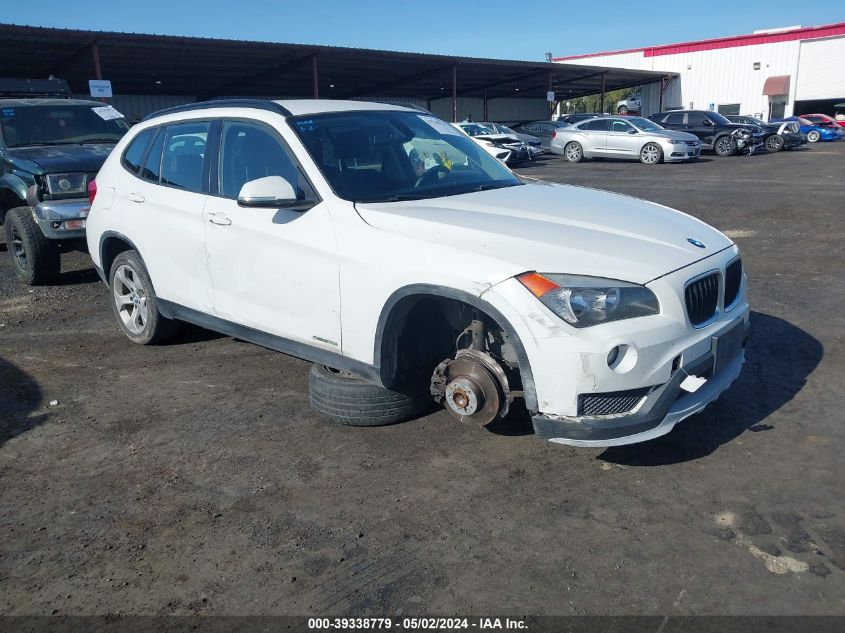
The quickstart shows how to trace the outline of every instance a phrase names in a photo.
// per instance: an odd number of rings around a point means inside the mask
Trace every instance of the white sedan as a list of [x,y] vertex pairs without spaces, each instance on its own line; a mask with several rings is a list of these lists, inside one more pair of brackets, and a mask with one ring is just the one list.
[[314,362],[309,381],[314,409],[331,421],[354,425],[388,424],[422,414],[436,399],[455,420],[484,426],[507,414],[515,399],[522,398],[539,437],[576,446],[612,446],[658,437],[717,398],[740,375],[749,325],[746,283],[738,247],[724,234],[696,219],[658,204],[586,188],[523,182],[451,124],[416,110],[376,103],[322,100],[226,100],[178,106],[155,114],[133,127],[112,152],[91,187],[87,240],[93,262],[106,285],[117,326],[136,344],[152,344],[174,336],[176,321],[186,321]]

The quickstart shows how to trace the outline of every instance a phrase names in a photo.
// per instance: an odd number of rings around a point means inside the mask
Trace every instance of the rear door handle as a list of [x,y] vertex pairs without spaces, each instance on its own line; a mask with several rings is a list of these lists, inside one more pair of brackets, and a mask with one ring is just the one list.
[[128,194],[128,199],[133,202],[138,203],[143,203],[145,200],[144,194],[134,192]]
[[214,224],[223,226],[227,226],[232,224],[231,220],[224,214],[220,213],[208,213],[208,221]]

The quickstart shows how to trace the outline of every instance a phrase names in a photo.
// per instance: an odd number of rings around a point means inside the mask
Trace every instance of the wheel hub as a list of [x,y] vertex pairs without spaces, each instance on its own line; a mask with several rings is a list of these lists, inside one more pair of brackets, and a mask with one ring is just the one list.
[[498,376],[494,368],[489,367],[488,363],[496,364],[492,359],[488,360],[478,353],[462,350],[455,359],[446,360],[436,368],[432,381],[432,392],[438,401],[443,401],[450,416],[461,422],[467,422],[485,426],[507,412],[507,398],[500,381],[505,375]]

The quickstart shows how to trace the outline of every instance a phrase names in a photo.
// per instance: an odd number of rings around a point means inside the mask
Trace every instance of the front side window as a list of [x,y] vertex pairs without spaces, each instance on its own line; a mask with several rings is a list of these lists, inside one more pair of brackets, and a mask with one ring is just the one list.
[[220,195],[229,198],[237,198],[243,185],[247,182],[269,176],[280,176],[290,183],[297,191],[298,198],[303,196],[303,188],[308,189],[300,179],[299,169],[281,143],[274,134],[259,124],[235,121],[224,122],[220,154],[219,181]]
[[161,184],[196,192],[202,192],[202,177],[206,144],[210,124],[205,122],[168,125],[165,131],[161,164]]
[[630,117],[628,120],[633,126],[644,132],[658,132],[663,130],[664,128],[656,123],[648,119],[640,117]]
[[628,123],[624,121],[616,120],[611,121],[610,130],[611,132],[622,133],[628,133],[634,130],[633,126]]
[[12,106],[0,108],[0,131],[7,147],[70,145],[92,143],[117,143],[130,128],[119,112],[108,106],[74,105],[38,105],[36,106]]
[[424,199],[522,184],[504,165],[491,156],[475,142],[449,124],[431,115],[402,111],[348,111],[289,118],[290,124],[336,194],[343,199],[358,202],[384,202],[412,199]]
[[687,115],[687,123],[690,125],[706,125],[710,123],[709,119],[704,113],[698,112],[688,112]]

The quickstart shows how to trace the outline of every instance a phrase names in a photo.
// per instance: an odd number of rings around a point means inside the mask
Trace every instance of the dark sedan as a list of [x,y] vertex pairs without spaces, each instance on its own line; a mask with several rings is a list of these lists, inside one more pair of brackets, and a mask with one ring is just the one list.
[[764,133],[763,141],[767,151],[774,152],[780,151],[785,149],[788,150],[806,143],[806,140],[802,137],[798,124],[788,122],[772,123],[766,123],[755,117],[744,115],[726,115],[727,119],[734,123],[749,125],[755,125],[761,128]]

